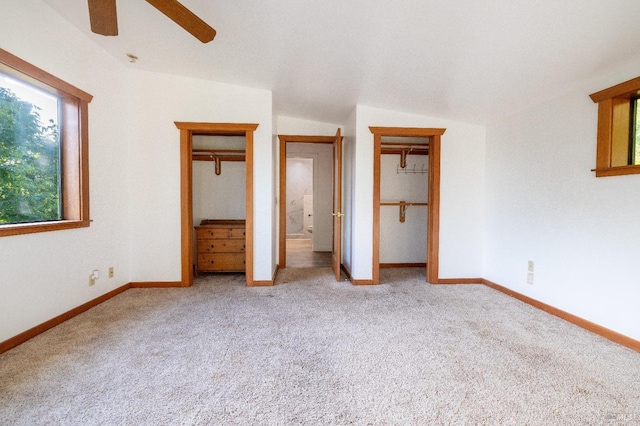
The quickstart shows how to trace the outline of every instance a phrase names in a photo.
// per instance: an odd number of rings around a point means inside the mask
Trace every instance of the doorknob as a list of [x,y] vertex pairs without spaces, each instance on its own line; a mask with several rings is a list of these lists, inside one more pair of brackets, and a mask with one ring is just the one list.
[[332,216],[337,217],[339,218],[344,216],[344,214],[340,212],[336,212],[338,213],[332,213]]

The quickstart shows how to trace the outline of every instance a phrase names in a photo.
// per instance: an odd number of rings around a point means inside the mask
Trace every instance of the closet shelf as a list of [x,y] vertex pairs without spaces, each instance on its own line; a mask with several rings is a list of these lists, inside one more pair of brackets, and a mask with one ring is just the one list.
[[221,149],[217,150],[205,149],[192,149],[192,161],[211,161],[215,162],[215,175],[221,175],[221,163],[224,161],[245,162],[245,150],[229,150]]
[[397,206],[404,205],[408,207],[409,206],[426,206],[429,204],[425,202],[406,202],[400,201],[398,202],[381,202],[380,205],[383,206]]
[[409,155],[428,155],[429,151],[429,147],[428,144],[420,143],[397,143],[387,142],[381,144],[381,154],[400,155],[400,168],[404,169],[406,166],[406,157]]
[[197,161],[215,161],[215,158],[219,157],[223,161],[245,161],[245,150],[226,150],[222,149],[218,150],[204,149],[192,149],[192,160]]

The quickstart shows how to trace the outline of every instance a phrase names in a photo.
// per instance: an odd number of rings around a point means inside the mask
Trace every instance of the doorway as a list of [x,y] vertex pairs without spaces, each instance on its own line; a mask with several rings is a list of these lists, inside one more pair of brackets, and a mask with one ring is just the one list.
[[327,267],[331,266],[331,234],[332,228],[331,214],[332,184],[331,167],[333,154],[331,145],[325,144],[298,143],[292,144],[287,148],[286,161],[286,239],[285,243],[286,262],[287,268],[308,268]]
[[[341,197],[341,173],[334,173],[337,169],[341,169],[341,137],[339,131],[336,136],[315,136],[279,135],[280,144],[279,237],[279,268],[333,266],[339,278],[340,268],[340,223],[342,215],[340,211],[340,201],[336,204],[335,199]],[[338,156],[340,160],[340,166],[336,167]]]

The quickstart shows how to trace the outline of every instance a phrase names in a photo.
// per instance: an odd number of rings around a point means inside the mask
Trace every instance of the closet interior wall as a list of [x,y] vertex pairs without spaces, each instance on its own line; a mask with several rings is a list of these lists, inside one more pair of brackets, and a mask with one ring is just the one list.
[[[385,149],[384,139],[380,162],[380,267],[405,266],[425,266],[425,260],[427,256],[427,223],[428,173],[429,157],[425,153],[426,149],[419,155],[406,148],[404,155],[391,149]],[[406,202],[406,206],[398,205],[402,202]]]
[[[193,135],[193,221],[194,225],[200,224],[202,220],[209,219],[227,220],[232,219],[245,219],[246,213],[245,187],[246,177],[246,164],[244,160],[245,136],[197,136]],[[216,152],[221,160],[215,161]],[[215,174],[217,166],[220,174]]]

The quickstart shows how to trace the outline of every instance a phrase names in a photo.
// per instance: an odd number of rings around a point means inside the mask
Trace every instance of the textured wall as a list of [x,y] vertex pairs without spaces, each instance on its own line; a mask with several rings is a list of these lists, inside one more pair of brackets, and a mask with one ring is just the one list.
[[[422,263],[426,262],[427,214],[427,206],[411,206],[406,209],[404,224],[399,219],[399,207],[393,206],[381,206],[380,213],[380,263]],[[382,202],[427,202],[427,187],[428,175],[420,173],[404,173],[414,170],[427,170],[428,162],[428,156],[407,155],[407,165],[405,169],[399,167],[400,155],[381,155],[381,184],[380,193]]]

